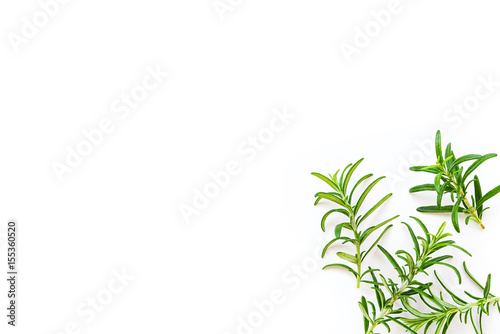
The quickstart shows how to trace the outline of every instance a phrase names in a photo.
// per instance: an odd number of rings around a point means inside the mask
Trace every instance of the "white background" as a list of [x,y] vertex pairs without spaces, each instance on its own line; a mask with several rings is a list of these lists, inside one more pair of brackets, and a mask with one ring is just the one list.
[[[0,222],[19,221],[19,316],[16,330],[8,327],[2,310],[1,333],[298,333],[362,333],[362,320],[357,304],[362,292],[373,297],[368,290],[356,291],[351,275],[340,270],[320,271],[320,266],[337,261],[333,250],[320,262],[310,259],[319,245],[331,239],[335,218],[330,218],[327,233],[321,233],[320,219],[330,205],[313,206],[314,194],[327,188],[309,172],[330,173],[365,156],[357,177],[369,172],[390,177],[376,188],[377,197],[393,190],[395,196],[373,217],[372,224],[399,213],[406,222],[419,205],[434,204],[433,194],[408,195],[408,188],[429,178],[406,172],[410,160],[434,161],[434,154],[420,147],[432,140],[437,128],[454,143],[456,154],[500,152],[497,115],[500,104],[500,86],[465,115],[446,110],[473,97],[482,77],[500,81],[498,1],[400,1],[399,12],[348,61],[341,49],[342,42],[353,44],[357,31],[374,20],[370,12],[387,9],[390,1],[232,1],[231,10],[220,16],[211,0],[197,1],[77,1],[62,4],[46,25],[16,48],[10,40],[42,9],[36,0],[2,1],[1,5],[0,82]],[[493,199],[485,216],[485,232],[475,225],[465,226],[456,241],[474,254],[468,265],[483,282],[493,272],[492,293],[500,294],[500,271],[498,267],[500,198]],[[65,173],[61,183],[53,169],[53,162],[65,163],[68,146],[74,148],[85,138],[82,132],[94,129],[108,117],[116,126],[71,173]],[[180,205],[192,205],[195,192],[212,181],[208,173],[221,171],[235,159],[241,170],[188,224],[179,211]],[[168,71],[170,76],[122,121],[112,108],[113,101],[143,82],[147,67]],[[105,294],[114,271],[125,271],[134,278],[90,321],[76,310],[90,298]],[[266,132],[276,110],[288,109],[295,117],[252,157],[237,148],[249,146],[248,137]],[[254,303],[269,299],[275,289],[284,293],[283,302],[256,328],[238,331],[240,317],[246,321],[256,308]],[[477,170],[486,191],[500,183],[498,157]],[[389,249],[412,248],[399,220],[382,243]],[[485,333],[494,333],[500,325],[499,314],[484,319]],[[434,232],[446,216],[419,215]],[[289,270],[306,263],[310,272],[300,280]],[[471,333],[473,328],[456,324],[452,333]],[[6,305],[6,284],[2,278],[0,305]],[[444,269],[447,282],[454,287],[457,280]],[[383,263],[383,258],[375,252],[369,261]],[[465,258],[459,254],[452,262],[459,265]],[[75,322],[78,330],[64,331]]]

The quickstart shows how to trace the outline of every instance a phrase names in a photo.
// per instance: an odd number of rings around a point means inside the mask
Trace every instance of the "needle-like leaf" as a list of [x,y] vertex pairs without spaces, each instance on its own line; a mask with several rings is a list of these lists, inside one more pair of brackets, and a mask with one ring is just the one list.
[[436,132],[435,144],[436,155],[438,163],[440,163],[444,161],[443,156],[441,144],[441,134],[439,130]]
[[482,196],[480,200],[477,201],[476,206],[482,206],[486,201],[490,199],[496,195],[500,192],[500,185],[499,185],[488,192]]
[[483,156],[475,161],[466,171],[463,177],[464,180],[477,168],[483,163],[487,160],[493,158],[497,156],[497,154],[487,154]]
[[[453,211],[453,207],[455,206],[448,205],[446,206],[440,206],[442,207],[434,206],[425,206],[417,208],[417,211],[421,212],[436,213],[449,213]],[[458,207],[458,212],[464,212],[463,208]],[[456,202],[459,203],[460,205],[460,202]]]
[[410,188],[409,192],[412,193],[420,192],[425,191],[435,191],[435,185],[433,184],[423,184],[421,185],[415,186],[411,188]]

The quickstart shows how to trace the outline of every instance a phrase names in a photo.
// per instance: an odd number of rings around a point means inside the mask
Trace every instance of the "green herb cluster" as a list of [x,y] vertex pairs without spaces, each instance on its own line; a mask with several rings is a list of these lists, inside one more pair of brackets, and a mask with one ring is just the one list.
[[[363,277],[371,271],[369,270],[362,273],[362,262],[371,251],[377,244],[391,226],[386,224],[400,216],[395,216],[376,225],[371,226],[363,231],[359,229],[360,225],[376,210],[390,198],[393,194],[388,194],[381,199],[371,208],[363,214],[360,213],[361,206],[370,192],[383,177],[379,177],[367,186],[356,201],[353,201],[354,192],[363,181],[369,179],[374,174],[368,174],[360,178],[355,184],[349,192],[348,189],[349,182],[355,170],[364,159],[360,159],[355,164],[350,164],[344,169],[339,178],[340,169],[332,176],[327,177],[318,173],[311,173],[326,182],[333,190],[333,192],[320,192],[315,195],[316,197],[315,206],[319,203],[321,199],[328,200],[336,204],[340,207],[328,211],[323,217],[321,223],[321,228],[325,233],[325,222],[329,215],[333,213],[338,213],[346,217],[347,221],[336,225],[334,232],[335,236],[324,248],[322,254],[323,258],[330,245],[331,246],[338,241],[345,243],[351,243],[355,248],[355,254],[350,254],[342,252],[337,252],[337,256],[346,261],[355,265],[354,269],[346,265],[335,263],[324,267],[342,267],[350,271],[356,277],[358,289]],[[361,251],[361,247],[368,237],[374,232],[385,225],[386,226],[374,243],[366,250]],[[347,236],[343,234],[344,230],[350,231],[351,236]]]
[[[363,214],[359,210],[371,191],[384,177],[379,177],[364,188],[360,189],[361,195],[354,201],[354,193],[372,174],[363,175],[350,190],[349,183],[354,172],[364,159],[360,159],[355,164],[349,164],[340,174],[340,170],[328,177],[318,173],[311,173],[330,185],[333,191],[316,193],[315,206],[323,199],[333,202],[338,206],[326,212],[321,221],[321,227],[324,232],[327,218],[333,213],[340,213],[346,220],[337,224],[334,229],[335,237],[325,246],[322,255],[337,242],[354,245],[354,254],[337,252],[337,256],[355,266],[337,263],[327,265],[323,268],[339,267],[346,269],[355,276],[358,289],[361,283],[370,285],[374,293],[374,302],[363,296],[358,304],[362,313],[365,334],[378,334],[374,331],[381,325],[390,331],[392,324],[397,324],[408,332],[416,334],[422,328],[426,334],[432,328],[435,334],[446,334],[455,318],[466,324],[470,322],[476,334],[483,334],[482,315],[489,315],[491,306],[496,307],[500,313],[500,298],[491,294],[491,273],[483,286],[471,273],[463,261],[463,268],[468,277],[483,291],[478,297],[467,291],[455,292],[444,284],[434,269],[434,274],[440,286],[434,286],[429,277],[429,271],[443,265],[453,271],[461,285],[462,277],[459,270],[448,262],[453,256],[446,251],[455,248],[470,256],[472,255],[449,238],[451,234],[445,232],[446,222],[441,225],[435,234],[431,234],[425,224],[419,218],[411,217],[418,225],[422,232],[418,236],[409,224],[404,222],[413,243],[413,251],[399,250],[393,254],[380,245],[381,239],[393,225],[389,223],[399,217],[398,215],[377,224],[372,224],[361,230],[360,225],[393,195],[389,193]],[[418,207],[419,212],[449,212],[455,229],[459,232],[458,212],[467,213],[465,221],[474,220],[482,227],[482,215],[485,210],[484,203],[500,192],[500,185],[483,195],[477,174],[469,180],[476,168],[497,154],[475,155],[467,155],[456,158],[449,143],[443,155],[441,147],[441,135],[438,130],[436,137],[436,151],[437,161],[435,165],[410,167],[414,171],[421,171],[435,174],[434,183],[421,185],[411,188],[410,192],[433,191],[437,192],[437,206]],[[387,259],[397,274],[397,279],[392,279],[388,274],[373,266],[361,269],[368,253],[377,248]],[[385,226],[368,249],[364,249],[363,245],[371,234]],[[449,194],[454,205],[441,205],[444,194]],[[468,198],[467,193],[469,186],[474,183],[474,194]],[[466,169],[462,164],[469,161],[474,161]],[[476,320],[473,314],[479,314]]]
[[[488,208],[484,208],[484,203],[500,192],[500,185],[483,195],[479,179],[476,174],[472,179],[472,174],[482,163],[498,155],[493,153],[484,155],[472,154],[456,157],[451,147],[451,143],[448,144],[443,155],[441,144],[441,134],[438,130],[435,140],[435,148],[437,161],[434,165],[426,166],[415,166],[410,168],[410,170],[430,173],[435,174],[434,183],[418,185],[410,189],[411,193],[426,191],[432,191],[437,193],[437,205],[433,206],[423,206],[416,209],[421,212],[451,213],[452,222],[456,231],[460,232],[458,217],[459,212],[467,214],[465,221],[466,225],[471,220],[475,221],[484,229],[482,221],[483,212]],[[442,201],[445,194],[449,194],[453,205],[442,205]],[[474,195],[468,198],[469,185],[474,184]],[[472,164],[465,169],[463,164],[472,161]]]
[[[494,303],[498,304],[498,299],[489,296],[489,284],[492,276],[488,277],[488,290],[486,299],[478,298],[474,303],[467,303],[445,286],[436,274],[439,281],[445,291],[449,293],[455,305],[443,299],[442,293],[437,294],[431,290],[432,283],[424,279],[429,275],[428,271],[438,265],[446,266],[454,271],[460,284],[462,280],[459,270],[445,261],[453,258],[450,254],[435,255],[449,247],[456,248],[471,256],[467,251],[456,245],[454,241],[448,238],[452,235],[444,232],[446,223],[442,224],[436,234],[431,234],[423,223],[419,219],[412,217],[418,224],[423,232],[423,236],[417,236],[409,225],[405,223],[414,245],[414,256],[407,251],[401,249],[395,253],[396,257],[381,246],[378,246],[398,274],[399,282],[397,283],[374,270],[371,281],[362,281],[365,283],[372,284],[376,299],[377,307],[363,296],[359,305],[364,317],[365,334],[373,334],[376,327],[383,324],[390,331],[390,323],[394,322],[413,334],[423,327],[425,334],[434,323],[436,334],[445,334],[455,316],[460,313],[460,320],[465,319],[470,316],[474,307]],[[412,305],[411,301],[416,301],[417,296],[424,305],[430,308],[433,312],[422,311],[418,309],[422,305]],[[402,266],[396,259],[402,260]],[[468,270],[465,271],[472,278]],[[400,306],[395,306],[398,301]]]

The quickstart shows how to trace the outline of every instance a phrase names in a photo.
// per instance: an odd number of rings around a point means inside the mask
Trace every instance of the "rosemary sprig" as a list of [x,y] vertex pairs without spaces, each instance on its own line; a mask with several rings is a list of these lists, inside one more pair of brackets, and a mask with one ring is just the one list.
[[[465,213],[467,216],[465,220],[466,225],[471,220],[477,222],[481,228],[485,229],[482,220],[483,212],[489,208],[484,208],[484,203],[500,192],[500,185],[483,195],[477,174],[471,180],[467,180],[477,168],[487,160],[497,156],[498,155],[493,153],[484,155],[470,154],[456,158],[451,148],[451,143],[448,144],[443,155],[441,144],[441,132],[437,131],[435,142],[435,148],[437,160],[436,165],[424,166],[415,166],[410,168],[410,170],[430,173],[435,174],[434,183],[415,186],[410,189],[411,193],[426,191],[435,191],[437,194],[437,206],[423,206],[416,209],[420,212],[451,213],[452,222],[456,231],[460,232],[458,217],[458,213]],[[449,192],[453,205],[442,205],[443,196]],[[468,188],[472,182],[474,185],[474,195],[471,195],[470,201],[467,195]],[[470,161],[474,162],[464,171],[462,164]]]
[[[367,196],[377,183],[385,177],[379,177],[367,186],[355,202],[353,200],[354,192],[361,183],[374,175],[368,174],[360,178],[355,184],[349,192],[348,188],[349,182],[355,170],[364,159],[360,159],[355,164],[350,164],[344,169],[339,178],[340,169],[332,176],[327,177],[318,173],[311,173],[315,176],[326,182],[333,190],[333,192],[320,192],[315,195],[316,197],[315,206],[322,199],[328,200],[340,206],[340,208],[336,208],[328,211],[322,218],[321,225],[322,230],[325,231],[325,222],[329,215],[333,213],[339,213],[345,216],[348,221],[337,224],[334,230],[335,236],[324,248],[322,255],[323,258],[329,247],[338,241],[343,241],[343,244],[350,243],[355,246],[355,254],[350,254],[342,252],[337,252],[338,257],[346,261],[355,265],[354,269],[347,265],[336,263],[327,265],[323,268],[340,267],[346,269],[356,277],[358,289],[363,276],[373,271],[370,268],[362,273],[362,262],[370,252],[376,246],[383,236],[392,225],[386,225],[400,215],[395,216],[380,223],[369,227],[363,231],[359,230],[360,225],[376,210],[392,196],[392,193],[386,195],[376,204],[362,215],[360,209]],[[369,249],[361,251],[362,245],[371,234],[383,226],[386,226]],[[346,236],[342,234],[343,230],[347,230],[352,232],[352,237]]]
[[[440,333],[445,334],[454,318],[459,315],[460,322],[467,322],[469,318],[476,334],[483,334],[482,322],[483,314],[489,315],[490,311],[490,306],[496,306],[500,313],[500,297],[495,296],[490,293],[491,283],[491,273],[488,277],[484,287],[475,279],[467,268],[465,261],[463,264],[465,271],[471,280],[477,284],[482,290],[482,296],[475,296],[466,291],[463,292],[475,301],[468,302],[458,296],[447,287],[443,283],[435,271],[435,275],[443,289],[448,293],[452,300],[452,302],[445,300],[442,294],[436,295],[428,287],[428,290],[419,292],[420,299],[433,310],[430,312],[422,312],[412,307],[407,299],[402,301],[405,309],[415,317],[412,318],[400,318],[405,324],[415,332],[424,326],[424,332],[426,333],[432,324],[436,325],[436,334]],[[479,316],[477,326],[473,316],[474,310]]]
[[[397,272],[400,279],[399,284],[379,273],[377,278],[376,270],[371,270],[372,281],[363,281],[364,283],[373,284],[379,311],[378,315],[374,304],[370,302],[363,296],[359,305],[363,315],[365,334],[374,334],[375,328],[379,325],[383,325],[390,331],[389,323],[394,322],[411,332],[416,333],[410,326],[404,323],[405,320],[397,315],[409,311],[405,308],[409,300],[415,295],[427,292],[432,283],[419,281],[416,275],[423,273],[428,275],[427,270],[435,265],[441,265],[452,268],[461,283],[461,273],[452,265],[443,261],[451,259],[453,255],[434,256],[434,253],[447,247],[454,247],[470,255],[467,251],[456,245],[454,241],[446,238],[451,234],[443,232],[447,223],[442,224],[435,235],[431,234],[423,223],[415,217],[410,217],[415,220],[424,232],[424,236],[416,236],[411,227],[405,223],[414,245],[415,256],[404,250],[400,250],[395,253],[396,257],[404,261],[403,267],[396,261],[395,257],[380,245],[378,247],[387,258]],[[404,308],[395,308],[395,302],[401,301]],[[390,295],[387,298],[383,290]],[[371,306],[371,317],[369,310]]]

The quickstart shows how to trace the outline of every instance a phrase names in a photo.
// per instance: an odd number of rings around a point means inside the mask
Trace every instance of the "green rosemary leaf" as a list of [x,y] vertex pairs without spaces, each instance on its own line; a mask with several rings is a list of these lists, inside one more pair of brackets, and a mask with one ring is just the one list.
[[416,253],[416,258],[420,258],[420,247],[417,239],[411,227],[407,223],[403,222],[402,222],[407,228],[414,244],[414,249]]
[[341,236],[341,232],[342,228],[344,228],[352,231],[352,228],[350,224],[348,223],[341,223],[337,225],[336,224],[334,231],[336,238],[339,238]]
[[430,243],[429,232],[427,228],[423,223],[421,220],[416,217],[412,216],[409,217],[413,219],[419,224],[419,225],[423,231],[426,237],[428,243],[429,241]]
[[[385,305],[386,298],[383,292],[378,286],[380,284],[377,279],[375,273],[374,275],[374,271],[371,271],[370,274],[372,278],[374,286],[373,287],[376,293],[376,297],[378,305],[380,310],[382,310]],[[371,267],[368,268],[371,270]]]
[[366,299],[363,295],[360,303],[359,301],[358,304],[363,315],[364,324],[365,332],[367,332],[369,328],[369,325],[373,323],[372,319],[369,317],[368,312],[368,308],[367,304]]
[[471,257],[473,256],[466,250],[459,246],[454,244],[450,244],[449,246],[456,248],[462,251]]
[[457,199],[457,201],[454,205],[452,209],[452,222],[455,229],[459,234],[460,230],[458,219],[458,215],[460,203],[460,199]]
[[383,177],[380,177],[371,183],[363,192],[358,200],[358,201],[354,207],[354,214],[356,215],[358,212],[362,204],[371,190],[372,190],[375,185],[383,179],[385,178],[385,176],[381,176]]
[[426,306],[435,311],[440,312],[442,311],[442,308],[440,306],[439,308],[435,305],[428,302],[427,299],[430,300],[433,298],[432,296],[428,294],[424,291],[423,291],[419,293],[419,296],[421,300]]
[[480,333],[483,334],[482,319],[483,313],[481,309],[481,312],[479,314],[479,321],[478,319],[480,329]]
[[380,324],[384,325],[384,326],[387,330],[389,334],[391,331],[391,329],[389,325],[388,325],[386,321],[381,321]]
[[337,185],[338,185],[338,180],[337,176],[340,170],[341,169],[337,170],[333,176],[330,173],[329,175],[332,181]]
[[482,192],[481,187],[478,176],[477,175],[474,177],[474,181],[475,199],[476,203],[472,205],[476,208],[479,217],[481,218],[482,216],[483,209],[482,205],[479,204],[482,199]]
[[437,160],[438,164],[443,162],[443,156],[441,144],[441,132],[438,130],[436,134],[435,141],[435,147]]
[[[459,297],[455,294],[447,287],[444,284],[437,274],[437,273],[435,270],[434,273],[441,286],[445,289],[455,302],[462,305],[466,305],[467,303],[467,302]],[[459,283],[461,283],[460,280]]]
[[383,248],[382,246],[378,245],[377,247],[382,251],[394,268],[398,273],[400,276],[404,276],[403,272],[401,268],[397,262],[388,251]]
[[413,330],[399,320],[400,319],[389,317],[391,316],[387,316],[387,318],[396,323],[408,331],[413,334],[419,334]]
[[380,282],[371,281],[367,280],[361,280],[362,283],[373,284],[371,285],[378,286],[383,286],[384,284]]
[[345,260],[354,264],[357,264],[358,260],[356,256],[349,254],[348,254],[344,252],[337,252],[337,256],[342,259]]
[[443,174],[441,171],[440,173],[436,174],[434,182],[434,188],[435,191],[439,192],[441,187],[441,179],[443,175]]
[[440,171],[439,169],[434,167],[428,166],[415,166],[408,168],[412,171],[419,172],[426,172],[434,174],[438,174]]
[[386,279],[382,274],[379,274],[380,278],[385,288],[390,295],[394,298],[394,293]]
[[[473,281],[484,291],[485,289],[473,275],[471,274],[466,265],[466,262],[463,262],[463,264],[464,270],[471,279]],[[490,294],[493,298],[494,296]]]
[[472,312],[470,312],[470,318],[471,322],[473,325],[474,329],[476,333],[477,334],[481,334],[483,333],[479,333],[479,332],[475,324],[472,314]]
[[[471,184],[475,181],[474,180],[473,178],[472,180],[468,181],[465,187],[464,188],[465,193],[468,189],[468,188],[470,185]],[[474,202],[474,199],[473,200]]]
[[408,312],[416,317],[423,318],[424,318],[427,316],[423,313],[422,313],[411,306],[407,300],[406,299],[402,299],[401,301],[403,305]]
[[423,184],[421,185],[415,186],[411,188],[410,188],[409,192],[412,193],[420,192],[425,191],[435,191],[435,185],[433,184]]
[[422,269],[426,269],[433,265],[434,265],[444,260],[450,259],[454,257],[451,255],[444,255],[435,258],[431,258],[426,261],[422,264]]
[[429,328],[432,324],[432,322],[428,322],[424,330],[424,334],[427,334],[427,332]]
[[349,242],[354,245],[355,245],[357,240],[352,238],[345,238],[347,239],[343,242],[341,243],[344,244],[345,244]]
[[[460,167],[456,173],[454,174],[457,181],[457,184],[461,184],[463,183],[462,178],[463,171],[463,167],[464,166]],[[457,196],[458,198],[458,194],[457,192]]]
[[332,194],[320,192],[316,194],[317,197],[321,199],[326,199],[336,203],[342,206],[347,208],[347,206],[344,202],[343,200]]
[[357,278],[358,276],[357,272],[353,270],[353,269],[348,266],[343,264],[339,264],[335,263],[336,264],[330,264],[323,267],[323,270],[327,268],[336,267],[340,267],[346,269],[350,272]]
[[486,299],[488,298],[491,286],[491,274],[489,274],[486,282],[484,290],[484,295],[482,296]]
[[347,174],[343,184],[342,185],[343,191],[345,192],[347,191],[347,187],[352,175],[361,162],[365,159],[363,158],[361,158],[351,167]]
[[440,208],[442,204],[442,199],[446,190],[449,186],[451,182],[448,179],[439,190],[438,193],[437,200],[437,204],[438,208]]
[[463,156],[456,159],[451,165],[449,169],[449,171],[457,167],[464,162],[466,162],[472,160],[476,160],[482,157],[481,155],[475,154],[470,154]]
[[344,180],[344,175],[348,168],[352,166],[352,163],[351,163],[347,165],[344,169],[342,173],[339,181],[339,185],[340,189],[344,190],[344,184],[343,186]]
[[468,168],[463,177],[464,180],[466,180],[469,175],[478,167],[487,160],[493,158],[497,156],[498,155],[493,153],[491,154],[487,154],[478,159]]
[[392,196],[392,193],[389,194],[385,196],[376,204],[369,210],[365,213],[365,214],[360,220],[358,224],[358,226],[362,222],[371,214],[385,202]]
[[329,247],[333,245],[336,241],[341,240],[347,240],[350,238],[344,237],[338,237],[333,239],[329,242],[327,244],[324,248],[322,252],[322,257],[323,259],[325,255],[327,250],[329,249]]
[[446,334],[449,327],[454,318],[457,314],[458,313],[454,313],[450,315],[446,321],[446,322],[443,328],[442,333],[442,334]]
[[372,301],[367,301],[368,305],[371,307],[372,313],[373,318],[371,319],[376,319],[376,309],[374,303],[370,302]]
[[337,184],[335,184],[332,180],[325,176],[319,173],[312,172],[311,174],[319,178],[325,182],[329,185],[335,190],[338,191],[340,191],[340,189]]
[[441,236],[442,238],[442,234],[445,228],[446,224],[446,222],[443,222],[439,228],[435,236],[436,236],[436,240],[438,236]]
[[352,197],[354,193],[354,192],[359,185],[365,180],[374,175],[372,174],[368,174],[359,179],[355,185],[352,189],[348,199],[349,203],[350,202],[352,201]]
[[473,295],[470,293],[466,291],[463,292],[471,298],[476,300],[480,300],[484,299],[482,297],[478,297]]
[[367,251],[362,258],[362,262],[364,259],[370,252],[378,243],[384,235],[393,225],[388,225],[384,230],[379,236],[377,239]]
[[445,151],[445,157],[446,165],[448,170],[451,170],[451,165],[454,161],[455,159],[454,154],[451,148],[451,143],[449,143],[446,148]]
[[373,277],[374,275],[373,273],[381,270],[377,269],[372,269],[370,266],[369,269],[368,269],[360,276],[363,277],[367,274],[369,273],[372,274]]
[[372,226],[368,228],[361,234],[360,239],[360,243],[363,243],[368,237],[368,236],[381,227],[382,227],[388,223],[399,217],[399,215],[397,215],[375,226]]
[[499,185],[486,193],[481,199],[477,201],[476,205],[477,207],[482,206],[482,204],[496,195],[500,192],[500,185]]
[[457,268],[454,266],[450,264],[442,262],[438,262],[435,264],[446,266],[450,268],[454,271],[457,276],[459,283],[460,285],[462,280],[461,278],[461,275]]
[[433,290],[428,289],[429,293],[433,297],[432,301],[439,306],[439,305],[442,307],[443,311],[447,311],[445,310],[454,308],[454,305],[449,303],[442,298],[442,291],[441,294],[440,292],[441,298],[439,298],[431,291]]
[[[440,208],[436,206],[427,206],[419,207],[418,206],[417,211],[421,212],[440,213],[449,213],[453,211],[453,207],[452,205],[449,205],[445,206],[441,206]],[[458,212],[464,212],[463,208],[459,207],[458,210]],[[459,203],[461,202],[456,202]]]
[[349,217],[349,213],[344,209],[333,209],[329,211],[328,211],[323,217],[321,221],[321,227],[324,233],[325,231],[325,223],[328,216],[332,213],[337,212],[341,213],[346,216]]

